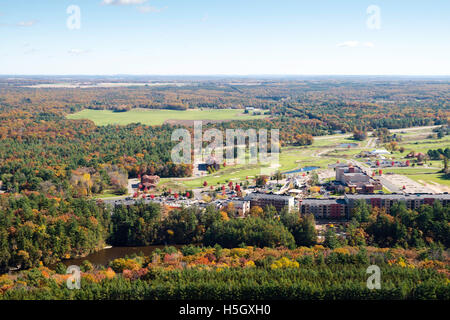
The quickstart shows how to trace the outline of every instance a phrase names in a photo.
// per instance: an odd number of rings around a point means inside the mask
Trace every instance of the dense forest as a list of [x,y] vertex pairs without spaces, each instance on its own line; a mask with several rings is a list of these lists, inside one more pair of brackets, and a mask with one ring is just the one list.
[[[333,228],[328,228],[323,245],[319,245],[313,218],[284,210],[279,215],[273,207],[252,209],[252,215],[245,219],[235,218],[232,211],[219,211],[210,206],[204,211],[194,207],[169,211],[159,205],[139,203],[135,205],[109,207],[91,200],[48,198],[34,192],[27,196],[1,197],[0,244],[0,268],[3,273],[12,267],[22,270],[13,275],[5,274],[0,277],[0,299],[255,299],[284,298],[298,299],[448,299],[450,294],[448,283],[448,232],[450,207],[443,207],[438,202],[433,206],[423,206],[417,211],[408,210],[401,204],[392,208],[391,215],[360,202],[353,213],[352,221],[343,226],[349,237],[343,237]],[[106,243],[123,246],[134,246],[156,244],[190,244],[178,250],[172,247],[155,250],[152,257],[136,256],[115,259],[107,266],[94,266],[86,260],[82,265],[82,290],[69,290],[65,284],[68,277],[64,265],[60,263],[52,270],[45,267],[65,258],[81,256],[102,248]],[[368,290],[365,284],[367,266],[374,263],[383,269],[383,284],[381,290]],[[197,248],[192,243],[204,244]]]
[[[168,126],[156,127],[143,126],[136,124],[125,126],[115,126],[97,127],[88,121],[77,121],[61,119],[48,121],[16,120],[16,124],[22,125],[19,130],[12,130],[0,140],[0,157],[2,161],[0,167],[0,177],[7,190],[14,192],[24,190],[43,191],[51,194],[62,190],[71,191],[73,195],[88,194],[93,191],[86,187],[77,188],[76,184],[69,182],[73,175],[78,175],[75,171],[80,168],[89,171],[91,175],[98,173],[99,180],[105,184],[111,184],[111,166],[117,166],[126,173],[126,177],[137,177],[139,173],[157,174],[162,177],[176,177],[191,176],[191,165],[176,165],[171,162],[170,151],[174,143],[170,139],[173,128]],[[44,191],[42,182],[48,182]],[[87,185],[94,182],[89,180]]]
[[[114,300],[143,299],[161,300],[174,299],[232,300],[275,299],[313,300],[364,299],[432,299],[449,300],[448,274],[438,256],[430,259],[414,250],[345,247],[332,250],[319,246],[311,248],[301,247],[294,250],[247,247],[228,249],[217,246],[203,248],[188,246],[177,249],[170,247],[155,251],[151,257],[137,256],[113,260],[108,267],[98,267],[86,262],[82,267],[80,290],[69,290],[65,284],[70,275],[65,274],[65,268],[62,264],[56,271],[41,267],[21,272],[15,277],[7,275],[0,276],[0,299],[64,299],[95,300],[110,299]],[[370,290],[367,286],[367,265],[376,264],[382,272],[379,290]]]
[[[9,267],[22,269],[35,266],[52,264],[61,259],[85,255],[103,247],[106,242],[115,246],[139,246],[157,244],[184,244],[201,243],[207,246],[219,245],[228,248],[248,245],[260,247],[281,247],[294,248],[300,246],[312,246],[318,243],[314,218],[285,210],[278,214],[272,206],[258,210],[252,209],[251,216],[245,219],[234,218],[232,210],[218,210],[210,206],[205,210],[195,207],[169,211],[157,204],[140,202],[131,206],[122,205],[111,208],[99,202],[77,199],[48,198],[36,193],[32,193],[28,196],[10,197],[1,197],[0,236],[0,269],[5,272]],[[340,236],[338,230],[330,228],[325,235],[324,245],[333,249],[349,245],[354,246],[400,247],[407,248],[424,248],[429,247],[447,249],[450,245],[448,237],[449,227],[450,207],[444,207],[438,202],[432,206],[423,206],[417,211],[407,210],[404,204],[395,205],[390,214],[361,202],[353,213],[352,221],[343,226],[348,237]]]
[[48,265],[62,259],[89,254],[104,247],[109,233],[110,216],[108,212],[94,202],[82,199],[73,199],[49,198],[35,192],[27,196],[23,195],[19,196],[0,197],[0,272],[5,272],[10,267],[24,269],[42,264]]
[[[116,207],[112,216],[114,234],[113,241],[114,245],[170,244],[202,243],[209,245],[219,244],[224,247],[231,248],[244,244],[262,247],[266,246],[271,247],[283,246],[288,247],[316,245],[317,241],[314,218],[310,216],[300,216],[298,212],[290,212],[283,210],[279,215],[273,207],[267,207],[263,209],[252,208],[251,216],[245,219],[234,219],[232,210],[223,209],[220,212],[210,206],[205,213],[195,207],[173,212],[156,227],[161,215],[159,206],[140,204],[136,206]],[[331,248],[347,245],[357,246],[368,245],[383,247],[425,247],[433,245],[449,248],[450,244],[448,237],[450,216],[450,206],[442,206],[438,201],[432,206],[424,205],[417,211],[407,209],[404,203],[395,204],[389,214],[378,208],[369,206],[361,201],[352,213],[352,220],[344,226],[348,236],[343,238],[336,235],[337,231],[329,230],[324,241]]]

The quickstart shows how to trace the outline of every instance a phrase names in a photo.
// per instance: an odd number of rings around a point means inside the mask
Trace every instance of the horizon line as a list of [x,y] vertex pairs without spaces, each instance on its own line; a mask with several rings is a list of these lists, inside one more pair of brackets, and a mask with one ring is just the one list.
[[107,77],[120,76],[152,77],[306,77],[317,76],[322,77],[326,76],[330,77],[450,77],[450,74],[274,74],[224,74],[134,74],[130,73],[94,74],[10,74],[6,73],[4,74],[0,73],[0,77],[10,76],[11,77],[26,77],[45,76],[72,77],[79,76],[79,77],[83,76],[87,77],[92,76],[96,77],[103,76]]

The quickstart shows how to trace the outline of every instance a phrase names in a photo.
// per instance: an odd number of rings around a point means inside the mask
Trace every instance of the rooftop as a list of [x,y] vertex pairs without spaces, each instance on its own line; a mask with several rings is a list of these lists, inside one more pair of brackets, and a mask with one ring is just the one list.
[[255,193],[250,193],[243,199],[246,200],[252,200],[265,199],[282,200],[287,201],[291,199],[295,199],[291,196],[279,195],[275,194]]
[[443,199],[450,200],[450,194],[369,194],[371,195],[365,194],[356,194],[354,195],[346,195],[344,196],[348,199],[398,199],[409,200],[434,199]]
[[321,205],[340,204],[345,204],[345,200],[343,199],[306,199],[301,201],[301,205]]

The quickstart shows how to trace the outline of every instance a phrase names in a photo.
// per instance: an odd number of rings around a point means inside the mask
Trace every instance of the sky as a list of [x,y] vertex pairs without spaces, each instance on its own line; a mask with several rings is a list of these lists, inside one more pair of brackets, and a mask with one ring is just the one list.
[[317,0],[313,1],[289,0],[80,0],[0,0],[0,75],[111,75],[120,74],[143,75],[450,75],[450,0],[409,1],[398,0],[378,1]]

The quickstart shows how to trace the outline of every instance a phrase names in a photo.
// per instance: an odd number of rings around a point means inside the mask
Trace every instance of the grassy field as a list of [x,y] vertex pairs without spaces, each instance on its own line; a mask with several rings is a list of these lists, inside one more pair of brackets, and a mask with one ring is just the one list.
[[[412,151],[419,152],[426,154],[428,150],[433,149],[440,149],[438,148],[444,149],[450,147],[450,136],[447,136],[441,139],[436,139],[422,138],[411,140],[406,140],[399,143],[399,147],[404,147],[405,149],[403,156]],[[398,151],[393,154],[400,155]]]
[[110,110],[95,110],[85,109],[77,113],[68,115],[67,118],[72,119],[85,119],[92,120],[95,124],[100,126],[112,124],[126,125],[132,123],[140,123],[148,125],[160,125],[169,120],[210,120],[214,121],[233,120],[241,120],[260,119],[266,117],[262,115],[243,114],[243,110],[233,109],[192,109],[184,111],[153,109],[141,109],[137,108],[126,112],[114,112]]
[[[171,188],[174,190],[182,190],[202,187],[204,180],[210,185],[215,186],[219,184],[225,184],[229,181],[238,182],[244,182],[248,176],[250,180],[256,176],[261,174],[261,169],[269,166],[262,166],[258,164],[254,165],[244,164],[246,165],[240,165],[228,166],[208,176],[192,179],[175,179],[171,178],[163,179],[162,178],[158,188]],[[323,148],[336,145],[336,141],[332,140],[327,142],[321,141],[320,148],[314,145],[305,147],[294,147],[282,148],[279,160],[279,171],[284,172],[307,166],[318,166],[326,169],[328,164],[335,163],[337,159],[332,157],[320,158],[313,155]],[[278,171],[275,169],[270,169],[267,171]]]

